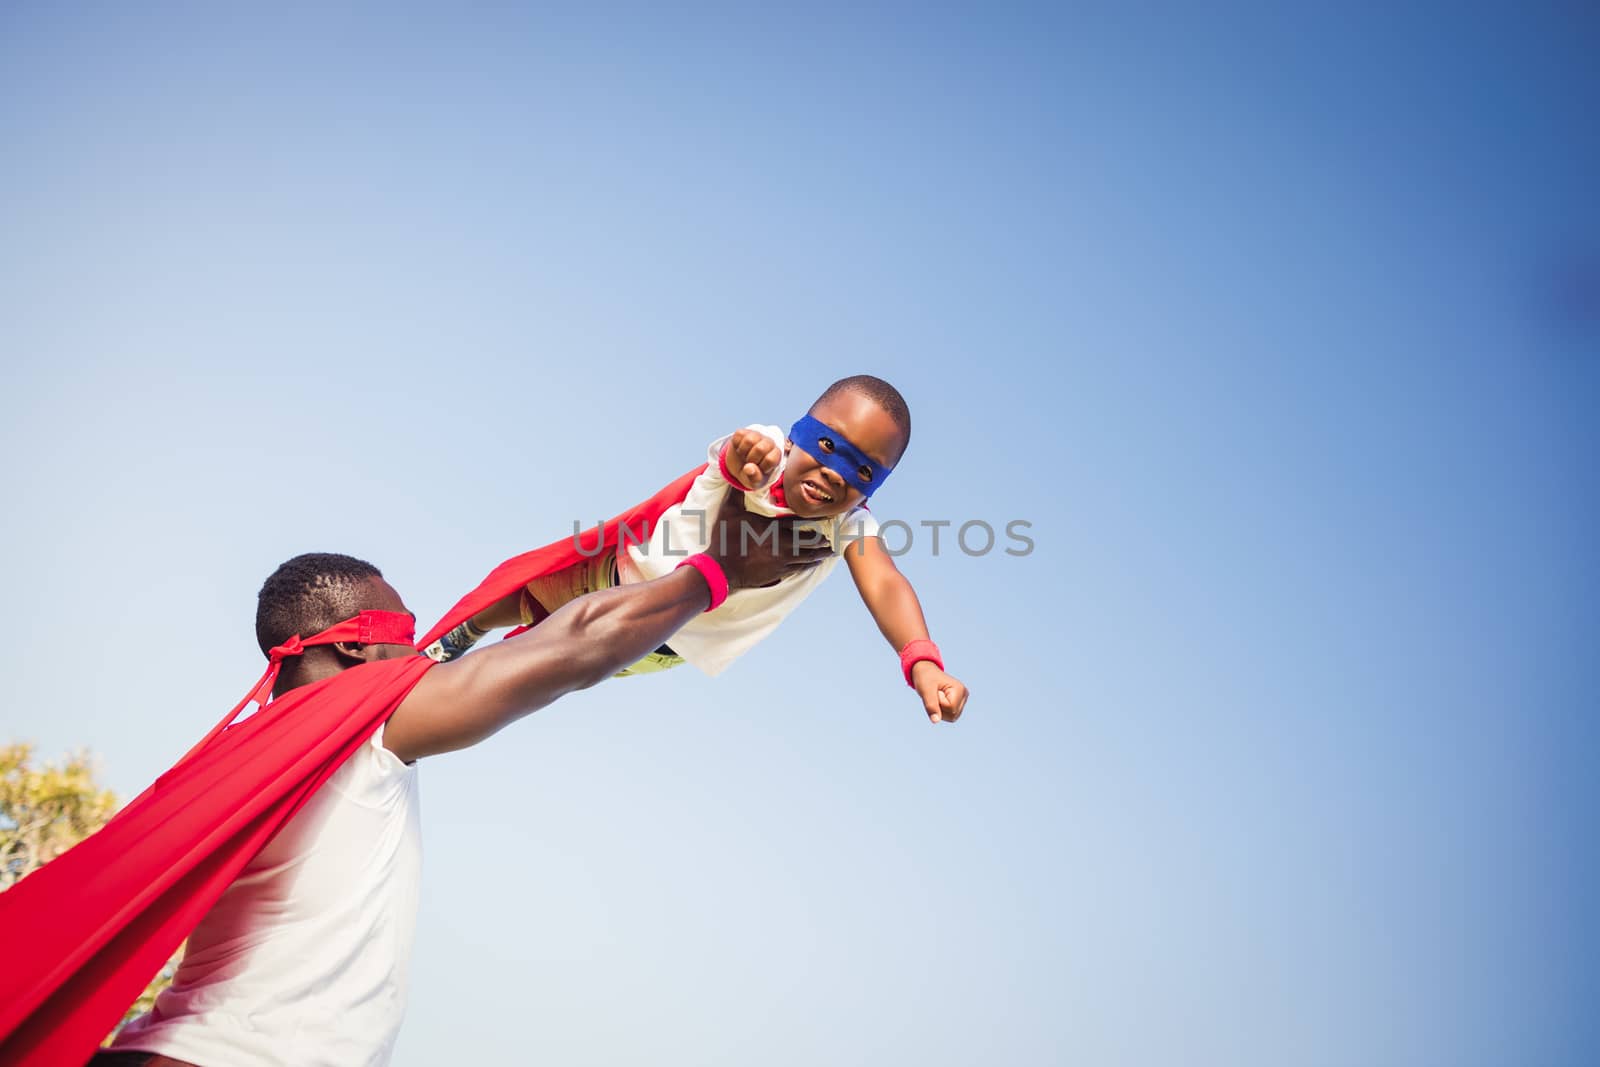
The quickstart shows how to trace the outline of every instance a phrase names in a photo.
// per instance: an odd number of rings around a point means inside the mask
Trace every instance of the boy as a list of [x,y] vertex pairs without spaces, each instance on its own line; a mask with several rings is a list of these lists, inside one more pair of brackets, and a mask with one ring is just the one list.
[[615,546],[600,546],[579,562],[538,576],[455,627],[428,651],[437,658],[455,658],[492,629],[534,625],[576,597],[599,589],[650,580],[670,571],[689,555],[707,548],[706,516],[715,514],[728,493],[742,493],[747,510],[763,516],[792,515],[832,547],[833,555],[819,566],[789,576],[769,587],[737,591],[720,608],[682,627],[671,641],[620,674],[652,673],[689,662],[713,677],[774,630],[844,557],[861,596],[888,642],[900,652],[906,683],[916,690],[932,723],[957,720],[969,695],[965,685],[944,671],[937,647],[931,642],[916,593],[885,550],[866,502],[902,457],[911,436],[909,411],[899,392],[882,379],[860,374],[832,384],[785,436],[776,426],[749,426],[711,444],[706,468],[695,477],[683,499],[658,516],[647,540],[632,538],[626,528]]

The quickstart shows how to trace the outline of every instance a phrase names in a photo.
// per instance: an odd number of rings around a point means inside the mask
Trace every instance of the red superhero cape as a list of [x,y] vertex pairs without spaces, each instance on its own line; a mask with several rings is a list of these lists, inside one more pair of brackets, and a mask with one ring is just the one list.
[[[98,832],[0,894],[0,1064],[38,1067],[80,1067],[238,873],[353,752],[369,739],[434,663],[420,657],[367,663],[321,682],[296,688],[236,725],[224,723]],[[596,542],[570,537],[502,563],[416,644],[419,649],[527,582],[616,544],[623,525],[643,537],[666,508],[685,499],[698,468],[602,526]],[[270,692],[272,671],[251,696]]]
[[465,596],[418,643],[418,648],[425,648],[453,628],[538,577],[556,572],[617,545],[623,526],[641,540],[647,538],[656,520],[669,508],[685,499],[694,481],[707,467],[703,465],[677,479],[645,501],[604,523],[599,530],[572,536],[514,557],[498,566],[473,590]]
[[371,736],[433,663],[421,656],[362,665],[288,693],[183,759],[99,831],[0,895],[0,930],[6,946],[0,984],[0,1063],[80,1067],[235,876],[332,773]]

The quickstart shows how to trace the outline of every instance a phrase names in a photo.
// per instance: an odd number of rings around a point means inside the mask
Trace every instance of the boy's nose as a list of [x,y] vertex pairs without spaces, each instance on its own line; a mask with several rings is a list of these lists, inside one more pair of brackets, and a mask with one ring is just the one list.
[[819,464],[819,472],[827,486],[837,494],[846,490],[847,486],[842,476],[830,468]]

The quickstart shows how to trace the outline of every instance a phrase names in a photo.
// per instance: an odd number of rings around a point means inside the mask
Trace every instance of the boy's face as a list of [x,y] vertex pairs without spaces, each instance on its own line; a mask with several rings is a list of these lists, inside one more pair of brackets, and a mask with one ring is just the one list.
[[[816,419],[839,432],[880,465],[889,467],[898,462],[904,446],[898,427],[891,416],[876,402],[859,393],[847,391],[818,404],[811,413]],[[850,486],[833,470],[824,466],[812,455],[790,442],[783,481],[783,489],[787,506],[799,516],[807,518],[824,518],[842,514],[861,502],[863,495],[858,489]]]

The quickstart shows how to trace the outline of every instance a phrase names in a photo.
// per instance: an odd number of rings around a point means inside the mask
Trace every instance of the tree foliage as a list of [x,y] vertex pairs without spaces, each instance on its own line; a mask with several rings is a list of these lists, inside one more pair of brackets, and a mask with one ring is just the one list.
[[95,784],[92,764],[85,753],[74,753],[60,764],[33,765],[31,745],[17,744],[0,747],[0,890],[8,888],[27,874],[40,867],[90,835],[110,818],[116,807],[114,793]]
[[[72,753],[60,763],[35,764],[31,744],[0,745],[0,892],[6,889],[83,840],[107,822],[118,807],[114,794],[96,783],[93,763],[85,752]],[[147,1010],[172,977],[182,947],[160,971],[126,1015],[124,1021]]]

